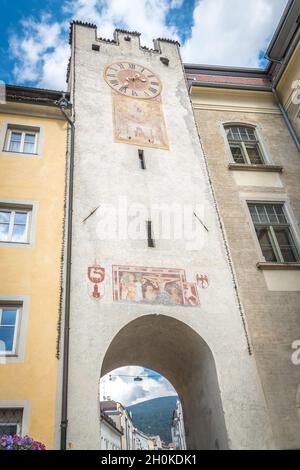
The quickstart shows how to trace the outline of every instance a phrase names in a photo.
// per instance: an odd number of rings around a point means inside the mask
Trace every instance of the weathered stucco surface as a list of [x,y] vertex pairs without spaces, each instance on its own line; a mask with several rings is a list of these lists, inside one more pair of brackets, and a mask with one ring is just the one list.
[[[292,343],[300,338],[300,294],[299,271],[259,271],[256,266],[259,261],[263,261],[261,253],[245,201],[257,200],[264,201],[283,201],[287,203],[297,236],[299,232],[300,208],[300,164],[299,155],[282,117],[277,113],[265,112],[263,105],[260,112],[254,112],[249,105],[248,113],[240,110],[247,107],[247,92],[240,92],[239,107],[236,111],[229,111],[220,106],[216,110],[208,109],[206,97],[203,101],[203,109],[200,109],[202,99],[196,96],[197,106],[195,113],[212,182],[224,224],[248,324],[257,364],[267,403],[277,448],[282,449],[300,448],[300,420],[297,412],[296,393],[299,382],[299,367],[292,363]],[[260,178],[253,181],[253,185],[242,186],[237,184],[233,171],[227,169],[231,158],[223,128],[224,124],[233,122],[251,124],[257,126],[262,144],[271,163],[283,167],[283,172],[279,177],[282,183],[281,187],[265,185]],[[259,109],[259,99],[255,105]],[[270,93],[270,104],[273,99]]]

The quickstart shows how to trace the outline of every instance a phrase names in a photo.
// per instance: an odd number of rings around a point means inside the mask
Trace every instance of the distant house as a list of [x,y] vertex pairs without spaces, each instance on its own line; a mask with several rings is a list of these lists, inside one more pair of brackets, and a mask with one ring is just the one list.
[[173,413],[172,424],[171,430],[173,443],[175,451],[176,450],[186,450],[185,430],[184,428],[183,413],[181,404],[179,400],[177,400],[176,407]]
[[121,446],[123,433],[122,431],[110,417],[106,413],[101,411],[100,421],[101,423],[101,450],[121,450]]
[[[103,412],[111,418],[119,429],[121,429],[123,433],[121,439],[121,450],[134,450],[134,438],[133,436],[134,428],[131,416],[129,412],[124,408],[122,404],[111,400],[107,401],[101,401],[100,406],[101,412]],[[102,428],[101,430],[101,437],[102,435]]]
[[148,436],[141,431],[136,428],[134,428],[133,436],[134,442],[134,449],[137,450],[149,450],[148,441]]

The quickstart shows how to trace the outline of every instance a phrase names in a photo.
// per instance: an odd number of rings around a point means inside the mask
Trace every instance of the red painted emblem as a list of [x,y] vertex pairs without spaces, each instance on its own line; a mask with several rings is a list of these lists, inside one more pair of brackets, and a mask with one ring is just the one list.
[[197,274],[196,281],[198,286],[202,288],[203,289],[207,289],[209,286],[209,280],[207,275],[201,275]]
[[88,267],[87,275],[89,280],[93,284],[93,288],[92,295],[95,299],[100,300],[104,297],[104,293],[101,292],[100,288],[100,284],[104,281],[105,277],[105,269],[103,268],[95,262],[92,266]]

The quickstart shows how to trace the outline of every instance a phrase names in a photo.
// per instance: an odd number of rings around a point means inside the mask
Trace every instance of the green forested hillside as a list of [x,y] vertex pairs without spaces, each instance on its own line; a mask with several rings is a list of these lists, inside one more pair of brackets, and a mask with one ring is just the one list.
[[169,397],[162,397],[150,400],[127,407],[128,411],[132,412],[133,421],[135,426],[146,434],[156,435],[160,435],[161,439],[166,443],[171,442],[171,428],[172,414],[176,404],[177,396],[171,396]]

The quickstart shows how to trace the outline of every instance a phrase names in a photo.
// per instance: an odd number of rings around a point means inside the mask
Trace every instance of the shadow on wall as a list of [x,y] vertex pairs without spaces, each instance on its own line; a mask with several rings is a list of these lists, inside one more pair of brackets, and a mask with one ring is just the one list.
[[186,433],[187,448],[195,450],[228,449],[227,435],[214,359],[210,349],[203,339],[191,328],[184,323],[173,318],[162,315],[147,315],[134,320],[121,329],[112,341],[106,353],[102,366],[101,377],[117,368],[133,364],[155,370],[169,380],[178,393],[183,407],[184,421]]

